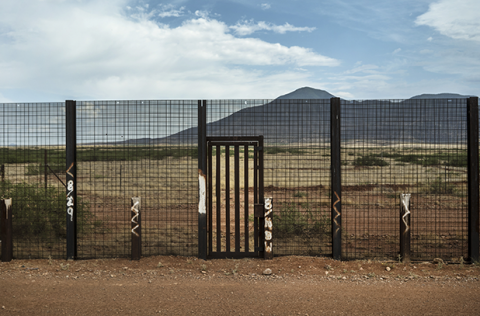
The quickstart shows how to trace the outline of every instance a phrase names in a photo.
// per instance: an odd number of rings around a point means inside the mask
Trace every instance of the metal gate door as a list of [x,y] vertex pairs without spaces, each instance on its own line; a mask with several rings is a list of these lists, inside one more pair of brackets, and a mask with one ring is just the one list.
[[264,221],[263,217],[264,203],[263,136],[256,137],[207,137],[207,188],[208,258],[237,258],[262,256],[264,249]]

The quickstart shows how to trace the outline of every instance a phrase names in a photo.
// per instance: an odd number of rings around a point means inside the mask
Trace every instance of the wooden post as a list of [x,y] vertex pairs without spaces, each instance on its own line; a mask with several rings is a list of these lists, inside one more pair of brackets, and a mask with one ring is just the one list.
[[411,231],[410,226],[411,228],[410,219],[410,200],[411,194],[400,194],[400,254],[402,262],[406,262],[406,263],[410,262],[411,244]]
[[334,260],[341,260],[342,252],[342,237],[341,222],[342,218],[341,199],[341,142],[340,131],[341,133],[340,116],[341,112],[340,109],[341,103],[339,98],[330,98],[331,111],[331,160],[331,210],[332,244],[332,255]]
[[140,260],[141,256],[141,246],[142,248],[141,239],[141,213],[140,215],[141,207],[141,197],[131,197],[131,223],[132,243],[131,254],[132,260]]
[[265,198],[264,211],[264,217],[265,229],[264,227],[265,234],[265,238],[264,236],[265,242],[264,241],[265,248],[264,255],[264,259],[273,259],[273,220],[272,222],[273,216],[273,197]]
[[467,132],[468,156],[467,160],[468,168],[468,256],[471,262],[480,262],[479,249],[480,244],[479,237],[479,130],[478,97],[472,97],[467,100]]
[[2,244],[1,242],[2,251],[1,262],[8,262],[12,260],[13,256],[13,249],[12,226],[12,198],[9,199],[2,199],[0,202],[0,212],[1,232],[1,236]]
[[67,260],[74,260],[77,256],[77,210],[76,206],[77,196],[76,153],[76,101],[67,100],[66,103],[66,179],[67,183],[66,192],[66,222],[67,244],[66,250],[67,252]]

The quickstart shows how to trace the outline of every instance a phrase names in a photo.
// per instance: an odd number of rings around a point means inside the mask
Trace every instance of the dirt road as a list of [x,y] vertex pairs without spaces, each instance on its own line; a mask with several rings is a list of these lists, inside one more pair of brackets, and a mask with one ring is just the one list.
[[[254,260],[219,260],[203,261],[195,258],[175,257],[149,257],[136,262],[125,259],[76,261],[50,260],[15,260],[9,263],[0,263],[0,315],[166,315],[381,315],[474,315],[480,313],[480,268],[468,265],[443,265],[427,263],[401,264],[389,262],[361,261],[339,262],[324,258],[300,257],[288,257],[276,258],[272,261]],[[267,268],[272,270],[272,275],[262,275]]]

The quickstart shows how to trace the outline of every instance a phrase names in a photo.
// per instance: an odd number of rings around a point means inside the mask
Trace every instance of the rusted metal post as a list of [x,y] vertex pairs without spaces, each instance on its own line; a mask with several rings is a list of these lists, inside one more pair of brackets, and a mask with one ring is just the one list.
[[264,235],[265,243],[264,241],[265,248],[264,255],[264,259],[273,259],[273,220],[272,222],[273,216],[273,197],[269,197],[265,198],[264,209],[264,219],[265,227],[264,225],[265,237]]
[[341,157],[340,148],[341,137],[340,133],[341,129],[340,120],[340,98],[330,98],[331,126],[331,202],[331,216],[332,238],[332,251],[333,259],[337,260],[341,260],[342,256],[342,243],[341,216],[342,212],[341,207]]
[[1,238],[2,244],[1,242],[2,251],[1,262],[8,262],[12,260],[13,256],[13,249],[12,226],[12,198],[9,199],[2,199],[0,203],[0,211],[1,233]]
[[72,260],[77,258],[77,210],[76,205],[77,199],[76,150],[76,101],[67,100],[66,103],[66,179],[67,183],[66,192],[66,206],[67,210],[66,214],[67,250],[67,260]]
[[207,194],[206,189],[207,159],[206,161],[207,152],[206,129],[206,100],[200,101],[199,99],[198,104],[198,163],[199,185],[199,194],[198,217],[198,255],[199,259],[207,259],[207,220],[206,211],[207,207],[206,202]]
[[411,228],[410,219],[410,200],[411,194],[400,194],[400,257],[402,261],[407,263],[410,262],[411,244],[411,231],[410,226]]
[[141,213],[140,215],[141,207],[141,197],[131,197],[131,231],[132,235],[131,258],[133,260],[140,260],[141,256],[142,243],[141,242]]
[[480,244],[479,237],[479,127],[478,123],[479,119],[478,108],[478,97],[472,97],[467,100],[467,131],[468,157],[467,161],[468,165],[468,256],[471,262],[480,262],[479,249]]

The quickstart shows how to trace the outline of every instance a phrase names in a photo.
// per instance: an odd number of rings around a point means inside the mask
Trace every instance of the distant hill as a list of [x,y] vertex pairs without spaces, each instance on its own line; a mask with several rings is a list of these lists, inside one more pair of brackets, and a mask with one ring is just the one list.
[[276,99],[281,99],[329,99],[335,96],[326,91],[318,89],[316,89],[308,87],[303,87],[292,92],[281,96]]
[[440,93],[438,94],[423,94],[411,97],[410,99],[449,99],[468,98],[473,96],[467,95],[463,95],[451,93]]
[[[377,100],[351,101],[343,100],[342,105],[342,141],[359,141],[374,142],[379,144],[393,142],[442,143],[458,142],[465,138],[466,124],[464,107],[468,97],[457,94],[439,94],[433,95],[425,94],[401,101]],[[251,136],[264,135],[267,144],[308,143],[328,142],[330,138],[330,99],[333,95],[323,90],[304,87],[282,96],[268,103],[256,106],[247,106],[240,101],[233,100],[227,105],[231,108],[239,108],[233,114],[207,124],[207,136]],[[163,138],[144,138],[115,143],[142,144],[183,144],[187,141],[196,142],[198,128],[194,127]],[[222,105],[217,105],[217,112]]]

